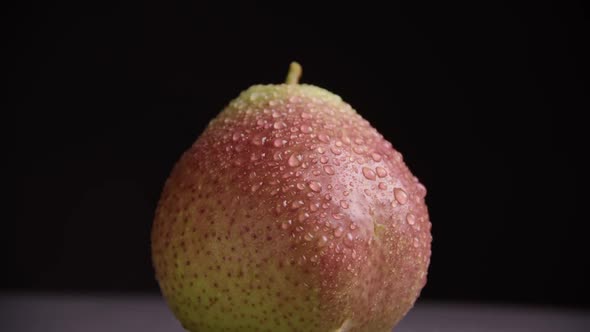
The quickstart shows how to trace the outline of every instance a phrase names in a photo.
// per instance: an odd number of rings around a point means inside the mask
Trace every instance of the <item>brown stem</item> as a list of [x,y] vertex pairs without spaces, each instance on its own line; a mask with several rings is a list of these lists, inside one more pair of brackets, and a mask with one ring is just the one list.
[[291,62],[285,83],[288,84],[294,85],[299,83],[299,80],[302,74],[302,68],[300,64],[296,62]]

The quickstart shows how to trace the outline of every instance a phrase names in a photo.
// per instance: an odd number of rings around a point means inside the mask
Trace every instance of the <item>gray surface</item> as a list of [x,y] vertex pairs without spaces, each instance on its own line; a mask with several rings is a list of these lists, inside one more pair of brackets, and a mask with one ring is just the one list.
[[[113,331],[130,332],[134,331],[149,332],[183,332],[183,330],[167,308],[160,296],[153,296],[81,295],[75,296],[53,295],[38,295],[0,294],[0,331],[19,331],[62,332],[85,331],[94,332]],[[580,331],[590,331],[590,311],[509,306],[495,306],[480,304],[419,302],[415,307],[395,330],[395,332],[447,332],[529,331],[541,332]]]

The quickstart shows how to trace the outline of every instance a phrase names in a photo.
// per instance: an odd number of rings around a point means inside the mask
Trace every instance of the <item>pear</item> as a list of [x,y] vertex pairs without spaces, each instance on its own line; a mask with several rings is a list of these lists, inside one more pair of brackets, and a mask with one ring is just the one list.
[[410,171],[397,151],[365,120],[337,95],[316,86],[298,84],[302,67],[293,62],[284,85],[255,85],[244,91],[217,116],[175,165],[164,187],[155,215],[151,238],[153,263],[160,288],[172,311],[186,329],[193,332],[252,331],[352,332],[357,331],[377,332],[390,331],[412,307],[425,283],[431,249],[431,227],[425,202],[426,189]]

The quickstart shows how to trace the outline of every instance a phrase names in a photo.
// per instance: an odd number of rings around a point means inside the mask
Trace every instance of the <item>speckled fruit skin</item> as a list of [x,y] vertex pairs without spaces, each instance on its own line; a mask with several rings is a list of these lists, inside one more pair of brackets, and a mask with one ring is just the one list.
[[170,307],[185,328],[193,332],[252,331],[350,332],[355,331],[378,332],[390,331],[413,305],[426,281],[431,245],[430,223],[424,199],[426,191],[405,165],[400,154],[366,121],[336,95],[312,85],[283,84],[279,85],[256,85],[245,91],[211,122],[201,136],[177,163],[165,185],[156,213],[152,233],[152,251],[157,280]]

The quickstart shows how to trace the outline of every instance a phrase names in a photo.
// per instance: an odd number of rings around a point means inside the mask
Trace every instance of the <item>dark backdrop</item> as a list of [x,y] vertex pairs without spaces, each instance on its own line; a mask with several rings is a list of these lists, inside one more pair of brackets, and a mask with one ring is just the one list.
[[328,88],[349,102],[404,154],[407,163],[427,187],[434,237],[432,263],[424,299],[493,301],[548,305],[589,306],[587,217],[582,212],[576,155],[587,153],[587,145],[580,142],[583,125],[576,113],[589,110],[580,103],[583,90],[581,67],[586,60],[579,51],[589,38],[584,33],[586,13],[580,4],[539,3],[525,7],[495,1],[486,5],[435,5],[376,7],[356,2],[327,6],[294,2],[282,6],[257,3],[205,5],[198,1],[181,3],[151,2],[90,5],[81,3],[37,4],[10,13],[16,43],[7,50],[13,56],[9,95],[16,102],[7,107],[13,156],[6,163],[10,215],[3,222],[3,237],[10,247],[8,259],[3,262],[2,289],[13,291],[157,291],[149,256],[149,235],[154,209],[163,184],[174,162],[227,102],[252,83],[282,82],[290,60],[298,60],[304,67],[303,81]]

